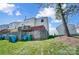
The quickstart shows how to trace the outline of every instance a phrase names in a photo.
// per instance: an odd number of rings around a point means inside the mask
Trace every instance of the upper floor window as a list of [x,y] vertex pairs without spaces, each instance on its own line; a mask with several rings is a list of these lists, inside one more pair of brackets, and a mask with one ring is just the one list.
[[43,18],[41,21],[42,22],[44,22]]

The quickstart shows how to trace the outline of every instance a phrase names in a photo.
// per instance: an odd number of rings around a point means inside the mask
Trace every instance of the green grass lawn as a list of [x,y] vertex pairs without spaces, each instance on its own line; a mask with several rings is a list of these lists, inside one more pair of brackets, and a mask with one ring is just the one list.
[[25,42],[21,41],[14,43],[8,42],[8,40],[0,40],[0,54],[3,55],[15,55],[19,54],[24,55],[60,55],[67,54],[65,55],[70,54],[79,54],[75,52],[78,52],[79,50],[78,51],[79,48],[68,46],[70,45],[64,44],[64,43],[59,41],[55,39],[47,39],[49,40],[35,41],[23,41]]

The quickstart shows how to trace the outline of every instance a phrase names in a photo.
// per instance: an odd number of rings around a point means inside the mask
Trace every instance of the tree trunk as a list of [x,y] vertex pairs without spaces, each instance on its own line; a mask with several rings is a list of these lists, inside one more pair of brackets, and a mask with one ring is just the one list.
[[64,15],[62,8],[60,3],[58,4],[60,9],[62,20],[65,33],[65,35],[69,37],[70,35],[68,28]]

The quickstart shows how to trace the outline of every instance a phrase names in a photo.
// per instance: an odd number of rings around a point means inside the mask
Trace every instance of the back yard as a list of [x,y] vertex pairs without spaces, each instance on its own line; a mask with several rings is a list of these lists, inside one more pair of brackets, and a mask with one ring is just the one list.
[[[0,54],[3,55],[64,55],[62,54],[68,55],[72,55],[79,54],[79,46],[78,48],[79,42],[78,44],[79,40],[77,39],[74,40],[73,38],[72,40],[69,38],[67,38],[63,36],[64,37],[59,37],[46,40],[38,41],[21,41],[14,43],[8,42],[8,40],[0,40]],[[63,39],[64,38],[66,39]]]

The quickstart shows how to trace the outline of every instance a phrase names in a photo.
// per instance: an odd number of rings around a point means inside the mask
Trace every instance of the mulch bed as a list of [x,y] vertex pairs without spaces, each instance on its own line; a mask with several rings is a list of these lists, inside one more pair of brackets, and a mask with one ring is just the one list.
[[57,40],[58,38],[58,40],[63,42],[72,46],[79,46],[79,39],[74,37],[61,36],[56,38]]

